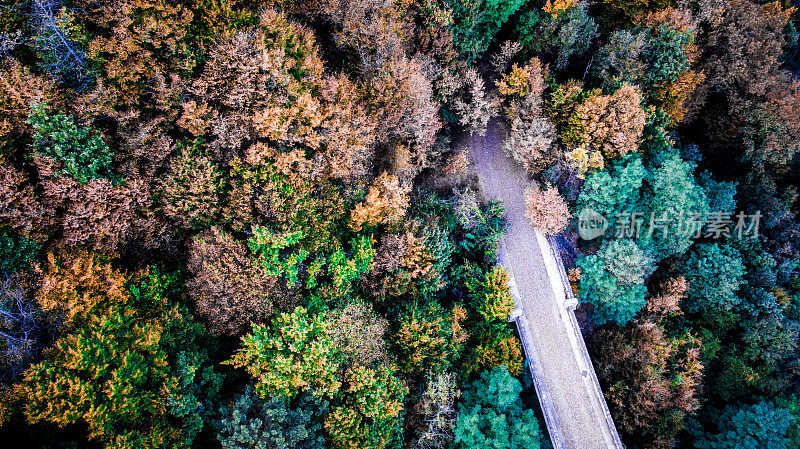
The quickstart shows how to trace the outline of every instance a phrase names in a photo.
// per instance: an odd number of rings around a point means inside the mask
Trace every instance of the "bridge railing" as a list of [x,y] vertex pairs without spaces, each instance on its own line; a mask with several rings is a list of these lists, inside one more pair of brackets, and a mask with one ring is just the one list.
[[551,253],[555,260],[558,267],[564,290],[566,299],[565,304],[567,306],[570,323],[578,336],[578,348],[580,355],[584,360],[591,382],[597,387],[592,389],[595,396],[596,394],[596,402],[600,404],[602,412],[606,420],[615,447],[620,448],[624,447],[620,439],[601,389],[590,357],[578,322],[574,312],[575,308],[577,307],[578,301],[574,294],[568,277],[566,273],[561,255],[556,249],[558,246],[556,240],[551,236],[547,236],[547,242]]

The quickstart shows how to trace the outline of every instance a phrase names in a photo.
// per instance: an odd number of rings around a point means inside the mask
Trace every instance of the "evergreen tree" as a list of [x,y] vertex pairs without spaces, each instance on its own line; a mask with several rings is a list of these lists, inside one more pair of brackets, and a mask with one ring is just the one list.
[[581,269],[580,296],[587,302],[595,306],[593,320],[598,323],[613,321],[623,325],[633,318],[646,303],[646,290],[643,280],[654,270],[653,260],[633,240],[627,239],[605,241],[596,255],[582,256],[576,262]]
[[532,410],[523,408],[520,396],[522,389],[520,382],[511,376],[503,366],[482,372],[479,380],[475,381],[463,394],[454,430],[456,447],[460,449],[511,449],[523,447],[533,449],[541,448],[544,438],[539,427],[539,423]]
[[746,449],[753,448],[776,449],[790,449],[792,443],[788,436],[790,429],[798,427],[797,416],[793,415],[789,409],[779,407],[771,402],[763,401],[753,405],[739,404],[727,406],[713,419],[718,431],[708,430],[700,434],[694,445],[697,449]]
[[218,437],[223,449],[325,449],[325,441],[322,432],[322,420],[328,409],[327,401],[308,394],[301,394],[295,400],[290,400],[284,396],[270,396],[263,400],[249,384],[243,393],[237,397],[232,405],[221,410],[220,430]]
[[49,113],[44,105],[37,104],[32,106],[28,122],[34,128],[33,143],[34,149],[41,155],[57,163],[56,173],[68,175],[81,183],[86,183],[91,180],[103,178],[117,182],[118,178],[112,171],[112,158],[113,154],[107,143],[93,129],[76,125],[74,119],[67,115]]

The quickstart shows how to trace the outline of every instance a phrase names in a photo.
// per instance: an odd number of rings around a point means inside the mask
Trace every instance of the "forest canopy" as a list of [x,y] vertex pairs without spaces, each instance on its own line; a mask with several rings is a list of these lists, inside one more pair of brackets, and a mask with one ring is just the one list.
[[[469,142],[495,142],[527,182],[520,212],[556,246],[579,304],[575,313],[616,428],[626,448],[800,448],[800,117],[800,18],[795,0],[405,0],[258,0],[0,0],[0,438],[24,447],[139,448],[477,449],[550,447],[550,440],[519,335],[509,319],[516,306],[513,272],[497,264],[506,224],[506,205],[487,197],[475,173]],[[587,237],[581,226],[585,218],[604,219],[602,233]]]

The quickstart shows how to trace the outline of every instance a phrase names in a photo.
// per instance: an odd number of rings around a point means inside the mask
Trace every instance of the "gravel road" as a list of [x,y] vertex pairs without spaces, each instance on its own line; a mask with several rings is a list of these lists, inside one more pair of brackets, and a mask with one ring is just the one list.
[[498,120],[492,120],[485,136],[465,136],[460,144],[468,147],[485,198],[502,200],[509,228],[504,238],[507,261],[521,299],[521,306],[529,324],[531,339],[539,358],[545,379],[536,379],[545,384],[551,398],[555,415],[563,437],[565,447],[578,449],[621,448],[615,429],[610,426],[605,414],[606,409],[600,388],[588,370],[592,370],[591,361],[581,351],[582,337],[572,324],[574,312],[565,308],[564,285],[554,279],[554,260],[543,255],[542,243],[547,241],[531,225],[525,214],[524,192],[529,182],[523,169],[502,151],[503,131]]

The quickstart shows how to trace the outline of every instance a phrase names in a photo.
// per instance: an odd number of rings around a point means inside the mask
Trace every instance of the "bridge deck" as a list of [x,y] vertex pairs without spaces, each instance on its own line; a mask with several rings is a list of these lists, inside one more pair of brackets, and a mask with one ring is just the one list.
[[466,141],[485,196],[490,199],[502,200],[509,228],[503,239],[499,261],[509,271],[513,281],[512,293],[516,296],[519,309],[515,320],[522,339],[526,355],[531,361],[531,369],[554,448],[586,449],[623,447],[611,419],[574,315],[574,300],[563,275],[563,266],[552,250],[547,238],[533,228],[525,215],[524,190],[530,184],[523,169],[502,151],[502,131],[498,122],[493,120],[485,137],[471,136]]

